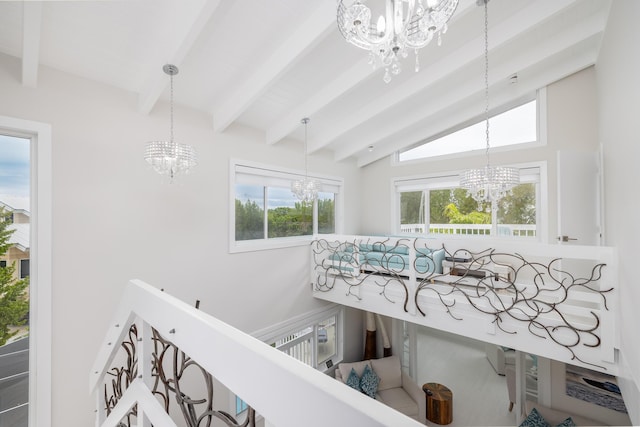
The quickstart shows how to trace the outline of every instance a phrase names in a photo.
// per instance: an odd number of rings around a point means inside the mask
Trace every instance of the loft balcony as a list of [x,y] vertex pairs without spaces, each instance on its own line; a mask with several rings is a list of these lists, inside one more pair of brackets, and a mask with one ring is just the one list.
[[528,241],[478,239],[333,235],[318,235],[311,246],[311,281],[314,297],[510,348],[614,375],[619,371],[616,356],[618,345],[616,322],[618,314],[618,289],[614,250],[607,247],[549,245]]

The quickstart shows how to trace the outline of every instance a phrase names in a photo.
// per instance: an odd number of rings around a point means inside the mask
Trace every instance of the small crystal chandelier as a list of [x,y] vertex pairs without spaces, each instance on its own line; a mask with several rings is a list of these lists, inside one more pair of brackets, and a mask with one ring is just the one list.
[[152,141],[147,143],[144,154],[144,158],[153,168],[157,172],[162,175],[168,175],[171,181],[176,176],[180,174],[186,174],[197,165],[197,157],[195,149],[189,145],[181,144],[174,142],[174,125],[173,76],[178,73],[178,69],[175,65],[169,64],[163,65],[163,71],[170,76],[170,115],[171,121],[169,141]]
[[460,176],[460,183],[461,187],[466,189],[478,203],[478,210],[481,210],[482,203],[492,203],[499,200],[505,196],[514,186],[518,185],[520,181],[518,169],[511,167],[491,166],[489,154],[490,147],[489,128],[489,90],[488,67],[488,9],[487,4],[489,0],[478,0],[479,5],[484,4],[485,16],[484,31],[485,29],[485,112],[486,134],[486,166],[483,168],[464,171]]
[[380,6],[385,8],[384,12],[380,9],[376,24],[372,23],[372,10],[364,4],[368,0],[338,0],[337,23],[342,36],[350,43],[360,48],[370,51],[369,62],[374,68],[381,67],[385,68],[383,80],[388,84],[391,80],[391,75],[397,75],[401,72],[400,58],[407,58],[409,50],[414,50],[415,56],[415,72],[419,71],[418,49],[424,47],[437,35],[438,45],[441,45],[441,35],[446,33],[448,27],[447,23],[457,8],[459,0],[375,0]]
[[291,190],[295,197],[305,203],[313,202],[317,197],[318,191],[321,191],[321,183],[314,179],[308,178],[307,153],[307,126],[310,120],[309,118],[301,118],[301,123],[305,125],[304,151],[305,155],[305,175],[304,179],[294,181],[291,185]]

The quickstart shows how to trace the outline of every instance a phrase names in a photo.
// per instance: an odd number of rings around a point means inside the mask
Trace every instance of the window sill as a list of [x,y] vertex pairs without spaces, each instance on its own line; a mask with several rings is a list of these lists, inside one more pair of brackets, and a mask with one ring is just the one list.
[[238,241],[234,241],[230,242],[229,253],[239,253],[286,248],[309,245],[313,240],[314,236],[311,235],[307,236],[303,236],[283,238],[277,238],[256,240]]

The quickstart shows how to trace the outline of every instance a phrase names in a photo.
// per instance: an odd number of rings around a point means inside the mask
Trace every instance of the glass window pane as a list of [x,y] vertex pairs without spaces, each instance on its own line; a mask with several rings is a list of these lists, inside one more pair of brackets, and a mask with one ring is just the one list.
[[411,233],[425,233],[424,208],[424,204],[425,200],[423,191],[415,191],[413,192],[404,192],[400,193],[400,228],[402,232]]
[[498,210],[497,215],[498,227],[497,232],[498,236],[531,237],[536,237],[536,185],[533,183],[521,184],[513,188],[510,193],[503,198],[498,203]]
[[332,316],[327,319],[318,323],[317,333],[318,345],[318,356],[317,360],[318,364],[321,364],[335,355],[337,347],[336,326],[336,316]]
[[482,211],[478,211],[478,204],[465,189],[457,188],[452,189],[434,190],[430,190],[430,232],[438,234],[475,235],[491,235],[491,213],[488,205],[483,207],[488,208]]
[[20,278],[23,279],[30,276],[30,260],[28,259],[23,259],[21,260],[20,261]]
[[289,188],[269,187],[267,192],[268,212],[268,238],[312,235],[313,231],[313,204],[301,202],[294,196]]
[[333,193],[319,192],[317,200],[318,206],[318,232],[324,234],[335,233],[335,194]]
[[[507,111],[490,118],[491,138],[491,147],[507,146],[537,141],[537,101],[532,101]],[[485,121],[477,123],[399,154],[399,161],[404,161],[483,149],[486,143],[486,126]]]
[[253,185],[236,185],[235,210],[235,241],[260,239],[264,239],[264,187]]

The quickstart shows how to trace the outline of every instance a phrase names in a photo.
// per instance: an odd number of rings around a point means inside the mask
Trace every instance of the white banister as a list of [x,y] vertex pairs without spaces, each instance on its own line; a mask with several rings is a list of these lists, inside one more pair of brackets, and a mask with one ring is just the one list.
[[[152,327],[163,337],[189,356],[204,369],[252,407],[274,426],[281,427],[305,425],[310,427],[343,426],[418,426],[417,422],[314,369],[213,317],[190,306],[185,303],[138,280],[133,280],[126,287],[113,324],[119,326],[109,328],[90,375],[90,390],[99,395],[116,356],[119,345],[128,335],[127,326],[136,320]],[[127,389],[127,401],[122,397],[117,405],[118,415],[125,414],[134,401],[138,403],[138,416],[147,416],[155,426],[172,425],[152,420],[152,415],[145,411],[155,411],[143,395],[151,396],[146,378],[132,382],[137,387]],[[107,421],[99,420],[105,427],[118,417],[114,408]],[[138,363],[151,363],[144,346]],[[144,378],[150,374],[149,367],[137,369]],[[147,335],[144,325],[142,331],[143,346]],[[135,396],[129,397],[130,389]]]

